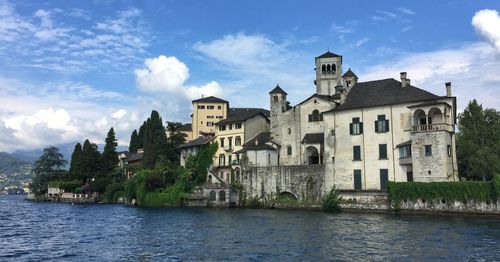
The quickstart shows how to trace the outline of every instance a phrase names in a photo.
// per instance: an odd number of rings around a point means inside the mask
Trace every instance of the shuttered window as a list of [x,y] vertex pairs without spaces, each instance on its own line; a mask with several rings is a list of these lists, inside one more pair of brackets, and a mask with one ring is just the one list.
[[361,149],[359,145],[357,146],[353,146],[353,160],[357,161],[361,160]]
[[363,123],[359,121],[359,118],[352,118],[352,123],[350,123],[350,134],[353,135],[358,135],[363,133]]
[[384,133],[389,131],[389,120],[387,120],[385,119],[385,115],[378,115],[377,120],[374,122],[375,126],[375,132],[378,133]]
[[387,144],[379,144],[379,159],[387,159]]

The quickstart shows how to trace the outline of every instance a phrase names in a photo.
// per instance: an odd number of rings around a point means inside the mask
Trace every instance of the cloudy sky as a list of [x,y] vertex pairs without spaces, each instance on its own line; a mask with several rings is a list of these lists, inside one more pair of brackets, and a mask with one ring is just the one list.
[[191,99],[214,94],[228,100],[232,106],[268,107],[268,93],[277,83],[288,92],[293,105],[314,92],[314,58],[328,50],[343,55],[344,69],[351,67],[362,81],[393,77],[399,79],[399,71],[406,71],[413,84],[440,95],[445,95],[444,82],[451,81],[454,95],[458,97],[458,110],[463,110],[469,100],[476,98],[486,107],[500,108],[500,1],[334,1],[274,1],[125,1],[46,1],[0,0],[0,150],[9,152],[19,149],[29,149],[89,139],[102,144],[109,127],[114,126],[120,144],[127,146],[131,131],[140,125],[153,109],[158,110],[165,121],[190,122]]

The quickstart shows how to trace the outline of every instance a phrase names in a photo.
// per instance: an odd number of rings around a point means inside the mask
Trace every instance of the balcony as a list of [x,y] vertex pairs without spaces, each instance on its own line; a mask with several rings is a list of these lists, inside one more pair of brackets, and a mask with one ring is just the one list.
[[443,123],[439,123],[437,124],[427,124],[423,125],[413,126],[413,132],[422,132],[441,131],[446,131],[453,132],[454,130],[453,125],[451,125]]
[[231,163],[231,165],[240,165],[241,163],[241,161],[239,160],[233,160]]
[[402,165],[412,165],[412,157],[411,156],[407,157],[399,158],[399,164]]
[[233,150],[233,147],[228,145],[226,145],[223,147],[226,152],[229,152]]

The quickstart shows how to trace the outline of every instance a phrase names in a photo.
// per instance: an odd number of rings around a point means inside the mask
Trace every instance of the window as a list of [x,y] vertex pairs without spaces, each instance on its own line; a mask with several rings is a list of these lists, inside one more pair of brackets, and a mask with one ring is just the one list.
[[291,128],[288,128],[288,134],[291,134]]
[[206,117],[209,119],[213,119],[214,117],[215,116],[210,116],[210,115]]
[[379,144],[379,159],[387,159],[387,144]]
[[331,136],[335,136],[335,129],[332,129],[331,132]]
[[425,145],[425,156],[432,156],[432,145]]
[[232,138],[234,137],[228,137],[228,145],[231,149],[232,145]]
[[219,131],[225,131],[226,130],[226,126],[224,125],[220,125],[219,127]]
[[267,164],[270,165],[271,161],[271,156],[272,155],[268,154],[268,159]]
[[380,169],[380,186],[381,190],[385,190],[387,188],[388,176],[388,169]]
[[358,144],[358,146],[353,146],[353,160],[358,161],[362,160],[361,159],[361,148]]
[[287,148],[287,155],[292,155],[292,148],[293,147],[289,146]]
[[378,133],[384,133],[389,131],[389,120],[387,120],[385,119],[385,115],[378,115],[377,120],[376,122],[375,120],[375,132]]
[[310,114],[308,118],[309,122],[313,122],[320,121],[324,120],[321,118],[323,118],[321,114],[320,114],[318,110],[315,110],[311,113],[313,114]]
[[213,126],[214,124],[214,122],[207,122],[207,126]]
[[224,138],[220,138],[220,146],[221,148],[224,147]]
[[229,124],[229,130],[232,130],[232,124]]
[[404,158],[411,157],[411,145],[406,145],[399,148],[399,158]]
[[232,164],[232,155],[229,155],[228,158],[228,164]]
[[222,109],[222,105],[221,107],[219,104],[218,109]]
[[354,189],[357,190],[361,190],[362,188],[361,171],[362,170],[356,169],[358,170],[354,170]]
[[203,121],[201,121],[201,125],[203,125]]
[[241,144],[241,138],[242,137],[238,136],[236,137],[235,138],[235,146],[240,146]]
[[213,109],[216,108],[212,105],[209,105],[208,104],[207,109]]
[[224,154],[220,154],[219,157],[219,166],[225,166],[225,158]]
[[274,94],[273,99],[274,102],[278,102],[279,100],[278,96],[276,94],[275,96]]
[[451,157],[451,145],[447,145],[447,148],[448,156]]
[[350,134],[353,135],[358,135],[363,133],[363,123],[359,121],[359,118],[352,118],[352,123],[350,123]]
[[203,105],[198,105],[198,109],[205,109],[205,106]]
[[235,125],[235,129],[241,129],[242,127],[242,123],[236,123]]

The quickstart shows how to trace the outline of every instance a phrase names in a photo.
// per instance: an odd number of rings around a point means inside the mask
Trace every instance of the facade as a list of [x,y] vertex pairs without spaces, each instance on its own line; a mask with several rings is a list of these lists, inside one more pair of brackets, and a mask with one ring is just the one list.
[[226,119],[228,115],[229,106],[228,102],[222,99],[212,96],[203,98],[194,100],[193,99],[192,104],[193,108],[191,130],[192,134],[189,140],[193,140],[201,136],[213,136],[216,130],[215,123],[223,119]]
[[201,147],[208,144],[215,139],[212,137],[203,137],[203,136],[195,139],[185,144],[181,145],[177,148],[180,152],[180,165],[184,167],[189,156],[194,155],[195,155],[200,151]]
[[243,149],[243,144],[258,135],[260,132],[269,130],[269,111],[257,108],[231,108],[229,111],[229,115],[227,118],[216,123],[217,128],[215,141],[218,143],[219,147],[215,155],[214,162],[214,174],[223,181],[230,182],[234,180],[230,174],[239,174],[241,170],[241,153],[235,153]]
[[350,69],[342,75],[342,56],[329,52],[315,58],[316,68],[316,93],[292,108],[287,100],[287,94],[280,86],[276,86],[270,93],[271,120],[270,125],[270,142],[277,145],[278,153],[278,166],[295,166],[324,165],[324,191],[328,190],[334,185],[341,189],[352,190],[375,190],[384,189],[388,181],[452,181],[458,179],[455,145],[456,98],[451,96],[451,84],[446,82],[446,96],[439,96],[428,92],[412,85],[405,72],[401,73],[401,81],[387,79],[365,82],[358,82],[358,78]]
[[270,132],[261,132],[256,136],[243,144],[243,149],[234,153],[241,155],[241,163],[244,168],[252,167],[269,166],[277,166],[279,161],[278,154],[278,146],[270,141]]

